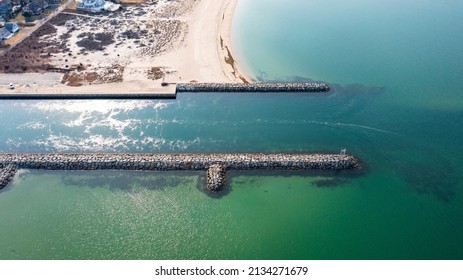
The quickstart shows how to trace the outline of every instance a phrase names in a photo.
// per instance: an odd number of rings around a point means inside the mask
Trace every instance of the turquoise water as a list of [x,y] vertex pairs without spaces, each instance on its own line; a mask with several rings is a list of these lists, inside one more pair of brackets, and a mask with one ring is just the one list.
[[0,152],[314,152],[318,151],[337,152],[343,147],[362,160],[363,170],[358,173],[234,173],[229,176],[229,193],[220,198],[212,198],[202,191],[204,173],[80,172],[22,171],[0,195],[0,259],[463,259],[463,150],[460,141],[463,135],[463,61],[462,4],[456,1],[431,2],[397,1],[290,1],[240,0],[234,25],[235,52],[241,65],[260,80],[324,80],[334,85],[334,92],[328,96],[295,94],[181,94],[177,100],[161,101],[1,101],[0,106]]

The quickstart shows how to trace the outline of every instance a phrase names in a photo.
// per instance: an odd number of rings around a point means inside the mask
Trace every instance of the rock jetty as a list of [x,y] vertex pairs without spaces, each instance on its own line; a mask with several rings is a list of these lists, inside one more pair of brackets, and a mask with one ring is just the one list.
[[8,165],[4,165],[0,170],[0,189],[1,189],[8,185],[16,174],[16,169],[17,169],[16,165],[12,164],[6,164]]
[[225,180],[226,168],[224,164],[218,163],[220,164],[214,164],[208,168],[207,172],[207,176],[206,189],[210,192],[218,192],[222,190],[224,188],[225,184]]
[[325,83],[252,83],[248,84],[240,83],[178,83],[176,91],[179,92],[302,92],[321,93],[325,93],[330,90],[330,86]]
[[53,170],[129,170],[152,171],[206,170],[208,175],[206,189],[212,192],[220,191],[225,186],[225,174],[227,170],[310,170],[314,169],[323,170],[341,170],[354,169],[359,166],[358,161],[353,156],[344,154],[240,154],[22,154],[0,153],[1,180],[6,186],[17,168]]

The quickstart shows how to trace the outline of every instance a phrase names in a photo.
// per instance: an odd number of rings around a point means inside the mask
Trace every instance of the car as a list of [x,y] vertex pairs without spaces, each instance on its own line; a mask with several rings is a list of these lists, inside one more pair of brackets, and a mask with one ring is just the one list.
[[12,83],[9,84],[9,89],[12,90],[14,89],[14,84]]

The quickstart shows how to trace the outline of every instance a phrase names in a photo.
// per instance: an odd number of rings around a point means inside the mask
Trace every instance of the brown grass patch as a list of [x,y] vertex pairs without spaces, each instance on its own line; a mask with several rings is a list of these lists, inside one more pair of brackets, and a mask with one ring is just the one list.
[[77,70],[66,72],[63,78],[61,83],[68,86],[72,86],[76,87],[85,85],[98,84],[109,83],[122,82],[123,78],[124,67],[120,65],[114,65],[109,68],[104,68],[98,69],[94,71],[84,72],[79,71],[79,67]]
[[114,42],[113,34],[108,32],[100,33],[94,33],[86,32],[78,35],[78,38],[82,38],[81,40],[77,41],[77,45],[82,48],[86,51],[100,51],[104,50],[106,46],[113,44]]
[[149,70],[148,71],[148,79],[154,80],[158,80],[159,79],[164,78],[166,73],[164,72],[163,68],[159,67],[153,67]]

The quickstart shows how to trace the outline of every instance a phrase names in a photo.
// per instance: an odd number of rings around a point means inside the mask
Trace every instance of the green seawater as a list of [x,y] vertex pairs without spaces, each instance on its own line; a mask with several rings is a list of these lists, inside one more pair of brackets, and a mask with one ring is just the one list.
[[215,93],[180,94],[177,100],[155,101],[1,101],[0,106],[0,152],[11,152],[337,152],[344,147],[362,161],[362,170],[357,172],[280,173],[234,172],[228,175],[229,188],[226,194],[218,198],[209,197],[203,190],[205,173],[161,172],[69,172],[21,170],[10,185],[0,192],[0,259],[463,259],[463,157],[463,50],[463,4],[459,1],[399,1],[239,0],[234,23],[234,53],[240,64],[255,79],[269,81],[322,80],[334,85],[330,95]]
[[212,199],[199,189],[204,180],[201,174],[122,172],[62,172],[27,171],[20,174],[10,188],[0,196],[0,221],[2,228],[0,243],[0,258],[6,259],[295,259],[448,258],[458,258],[461,246],[448,241],[461,239],[461,230],[455,230],[455,221],[461,218],[461,207],[443,204],[427,196],[418,196],[402,184],[383,178],[362,178],[355,182],[343,181],[335,188],[329,186],[321,187],[319,183],[337,179],[336,177],[295,175],[289,176],[241,176],[236,173],[232,180],[233,191],[221,199]]

